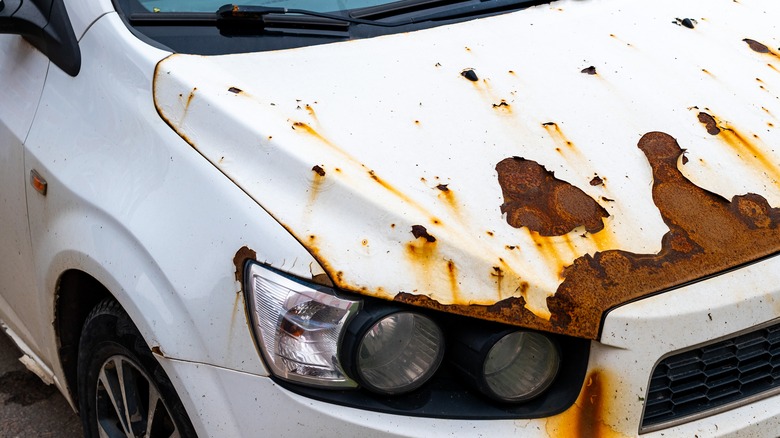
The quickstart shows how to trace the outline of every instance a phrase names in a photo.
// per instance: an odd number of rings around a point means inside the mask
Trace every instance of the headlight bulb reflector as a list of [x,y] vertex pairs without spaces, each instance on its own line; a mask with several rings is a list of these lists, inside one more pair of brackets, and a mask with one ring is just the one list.
[[515,331],[504,336],[491,347],[485,359],[483,369],[484,380],[491,396],[502,401],[523,401],[534,397],[544,391],[552,382],[557,373],[559,366],[559,356],[557,348],[547,336],[535,332]]

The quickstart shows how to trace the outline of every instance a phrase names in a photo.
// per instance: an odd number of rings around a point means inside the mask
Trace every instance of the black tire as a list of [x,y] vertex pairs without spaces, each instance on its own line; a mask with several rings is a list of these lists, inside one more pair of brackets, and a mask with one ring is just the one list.
[[78,382],[79,410],[86,438],[111,437],[145,437],[149,438],[168,437],[196,437],[195,432],[182,404],[165,372],[151,353],[136,327],[118,303],[111,298],[102,301],[91,311],[84,324],[80,338],[78,360]]

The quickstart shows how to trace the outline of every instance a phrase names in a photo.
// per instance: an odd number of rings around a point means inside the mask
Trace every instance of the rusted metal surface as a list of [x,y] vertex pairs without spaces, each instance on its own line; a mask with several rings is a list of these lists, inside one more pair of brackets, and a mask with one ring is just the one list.
[[507,223],[515,228],[526,227],[544,236],[558,236],[563,235],[580,226],[584,226],[589,233],[596,233],[604,228],[602,218],[609,217],[609,213],[595,201],[577,187],[556,178],[553,173],[534,161],[512,156],[503,160],[497,164],[498,180],[504,196],[504,202],[501,206],[501,212],[506,214]]
[[[777,251],[772,207],[780,205],[780,121],[780,68],[775,16],[780,14],[780,4],[693,0],[681,11],[678,2],[663,0],[652,5],[566,1],[542,7],[420,32],[291,50],[215,57],[171,56],[158,65],[155,81],[155,105],[172,128],[278,221],[315,257],[326,273],[316,272],[317,279],[357,293],[560,333],[596,338],[603,313],[621,304]],[[634,147],[644,133],[659,130],[675,136],[686,150],[674,149],[674,168],[650,146],[670,142],[658,133],[642,138],[642,150]],[[517,184],[526,171],[535,171],[543,187],[537,196],[520,196]],[[684,25],[685,17],[696,17],[694,30]],[[577,39],[557,30],[577,28]]]
[[[423,297],[400,294],[396,297],[398,301],[501,321],[523,321],[523,325],[590,338],[597,338],[602,314],[616,305],[742,264],[763,256],[780,251],[780,209],[771,207],[764,197],[752,193],[736,196],[730,201],[693,184],[678,170],[677,163],[683,152],[675,139],[668,134],[654,132],[643,135],[638,145],[650,164],[653,174],[652,197],[670,231],[663,236],[661,251],[655,254],[637,254],[620,250],[610,250],[580,257],[562,271],[563,281],[554,295],[547,299],[552,318],[543,322],[526,311],[523,300],[513,298],[490,306],[460,306],[456,309],[448,309]],[[540,187],[539,183],[529,184],[526,179],[511,183],[511,187]],[[534,162],[532,167],[537,173],[545,170]],[[526,163],[517,159],[509,159],[513,163]],[[549,186],[551,181],[545,181],[540,185]]]
[[243,282],[243,274],[246,261],[251,260],[256,260],[257,256],[255,251],[251,249],[246,246],[242,246],[236,253],[233,259],[233,263],[235,267],[235,277],[236,281]]

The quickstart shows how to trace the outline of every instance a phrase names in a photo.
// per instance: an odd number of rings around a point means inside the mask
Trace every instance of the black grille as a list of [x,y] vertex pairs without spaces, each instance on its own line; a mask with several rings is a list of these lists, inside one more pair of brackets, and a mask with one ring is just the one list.
[[643,430],[662,423],[679,420],[685,417],[717,408],[780,387],[780,323],[765,328],[671,356],[661,361],[656,367],[651,378],[642,425]]

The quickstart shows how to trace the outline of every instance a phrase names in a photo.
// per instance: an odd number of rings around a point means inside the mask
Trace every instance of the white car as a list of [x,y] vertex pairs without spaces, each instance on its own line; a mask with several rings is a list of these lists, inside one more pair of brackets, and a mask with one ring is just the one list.
[[83,420],[86,437],[404,436],[689,436],[777,436],[780,427],[780,239],[780,2],[769,0],[550,1],[508,0],[253,0],[233,6],[210,0],[0,0],[0,263],[0,322],[24,353],[22,361],[45,381],[58,387]]

